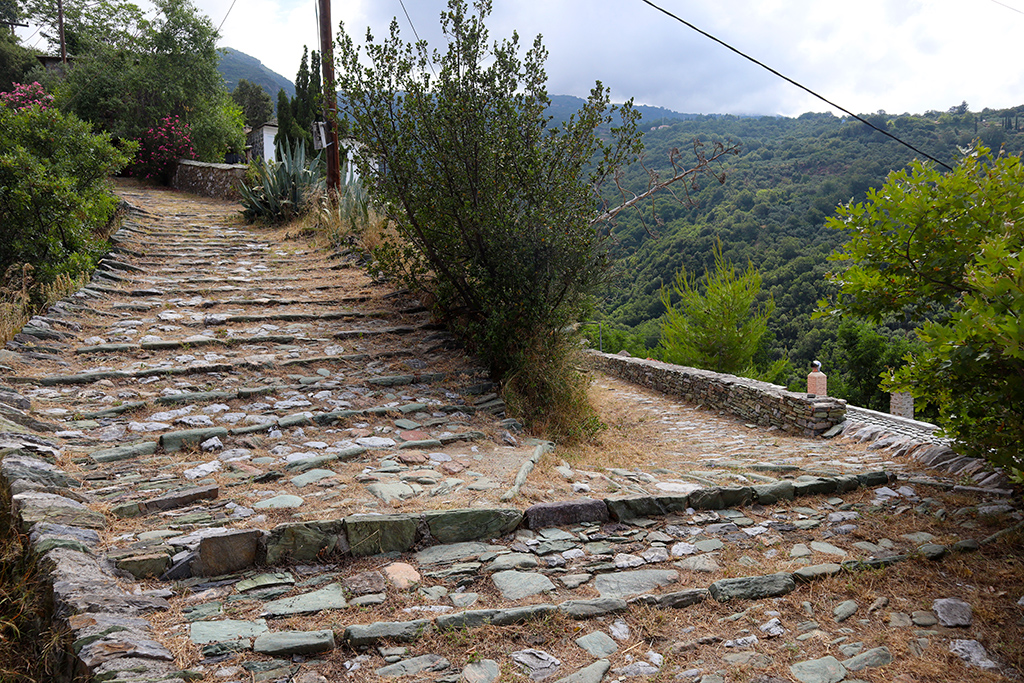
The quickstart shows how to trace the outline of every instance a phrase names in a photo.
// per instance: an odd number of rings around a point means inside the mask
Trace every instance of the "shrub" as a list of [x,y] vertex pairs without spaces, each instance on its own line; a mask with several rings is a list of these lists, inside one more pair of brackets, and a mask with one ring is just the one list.
[[280,161],[268,160],[256,163],[254,177],[240,186],[242,212],[247,221],[283,222],[299,216],[309,205],[308,199],[311,193],[319,192],[323,185],[323,163],[320,154],[307,162],[304,145],[298,143],[293,147],[286,137],[276,148]]
[[112,146],[109,136],[93,134],[91,126],[72,115],[65,115],[56,109],[35,104],[19,109],[0,105],[0,273],[7,271],[11,265],[33,263],[35,279],[40,284],[50,283],[62,274],[75,274],[93,267],[103,247],[97,233],[109,220],[116,206],[116,200],[108,190],[106,178],[128,164],[131,155]]
[[176,116],[165,116],[154,126],[148,129],[138,140],[139,150],[129,171],[132,176],[148,180],[156,180],[165,185],[169,184],[179,160],[184,159],[193,160],[197,158],[192,141],[191,127]]

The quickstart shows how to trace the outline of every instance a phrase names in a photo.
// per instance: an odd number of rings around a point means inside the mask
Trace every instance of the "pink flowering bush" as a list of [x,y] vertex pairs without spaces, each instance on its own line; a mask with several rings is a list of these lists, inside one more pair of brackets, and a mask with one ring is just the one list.
[[165,116],[154,126],[148,129],[138,140],[139,148],[134,161],[128,173],[135,177],[150,180],[157,180],[163,184],[169,184],[179,159],[195,160],[197,156],[194,148],[190,126],[177,116]]
[[29,84],[23,84],[15,83],[12,91],[0,93],[0,101],[5,106],[15,110],[27,109],[37,105],[44,110],[53,102],[53,96],[46,93],[42,85],[37,82]]

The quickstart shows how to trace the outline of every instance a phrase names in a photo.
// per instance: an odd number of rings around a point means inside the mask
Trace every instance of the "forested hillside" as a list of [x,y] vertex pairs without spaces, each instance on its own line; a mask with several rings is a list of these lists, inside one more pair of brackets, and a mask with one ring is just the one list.
[[[858,360],[860,365],[881,364],[887,348],[903,345],[901,331],[912,329],[915,321],[895,319],[878,331],[848,323],[840,339],[840,320],[811,320],[817,301],[830,293],[826,273],[842,265],[825,260],[844,237],[823,225],[839,203],[863,199],[868,188],[880,186],[890,170],[902,168],[918,154],[855,120],[838,118],[830,114],[807,113],[797,118],[765,117],[699,116],[686,120],[644,118],[647,162],[666,171],[669,151],[675,147],[689,155],[694,139],[738,145],[740,151],[721,168],[727,176],[723,185],[706,178],[688,206],[663,195],[641,212],[621,216],[614,229],[618,274],[606,289],[597,318],[605,320],[606,351],[626,348],[635,354],[656,355],[660,318],[664,310],[658,294],[682,266],[697,275],[713,264],[712,247],[721,239],[725,256],[739,268],[751,262],[764,274],[762,297],[773,296],[777,306],[760,357],[762,364],[787,355],[795,367],[782,381],[798,381],[810,360],[819,356],[827,364],[854,365],[851,356],[871,345],[871,358]],[[1008,110],[971,112],[965,103],[944,112],[931,111],[921,115],[890,115],[880,112],[864,117],[952,167],[974,139],[1017,155],[1024,149],[1023,106]],[[648,176],[638,167],[625,180],[632,191],[645,189]],[[877,366],[862,381],[871,384],[878,376]],[[853,377],[838,378],[840,384],[854,382]],[[872,403],[854,392],[852,399]],[[898,362],[891,354],[886,363]]]

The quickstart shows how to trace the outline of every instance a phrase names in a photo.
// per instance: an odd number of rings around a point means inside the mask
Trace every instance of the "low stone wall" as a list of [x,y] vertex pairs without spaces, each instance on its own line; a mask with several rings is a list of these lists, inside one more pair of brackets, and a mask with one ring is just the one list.
[[748,421],[761,425],[774,426],[787,432],[818,437],[845,420],[846,400],[789,391],[783,387],[760,381],[714,372],[625,356],[606,354],[591,350],[587,353],[593,365],[606,373],[713,409],[722,410]]
[[197,195],[216,198],[235,199],[239,198],[238,187],[247,171],[247,166],[243,164],[229,164],[207,163],[185,160],[180,160],[171,182],[172,188]]

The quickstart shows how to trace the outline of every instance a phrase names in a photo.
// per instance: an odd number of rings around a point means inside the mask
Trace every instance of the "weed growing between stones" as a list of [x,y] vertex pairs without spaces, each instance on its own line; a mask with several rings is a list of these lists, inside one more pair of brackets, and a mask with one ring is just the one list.
[[576,443],[591,439],[604,427],[588,396],[590,377],[578,369],[579,353],[571,338],[558,334],[541,338],[520,353],[520,358],[509,364],[516,369],[507,376],[502,386],[503,397],[512,415],[521,416],[537,435],[543,435],[560,443]]

